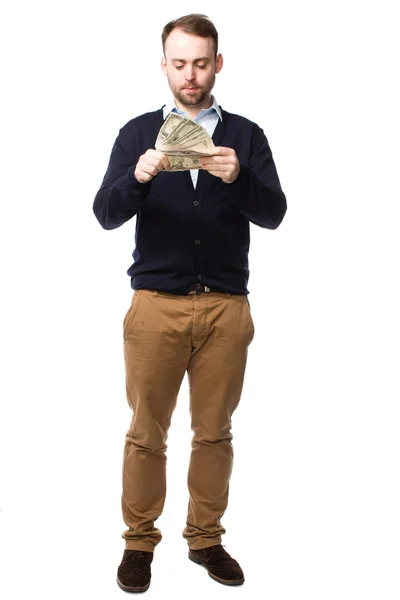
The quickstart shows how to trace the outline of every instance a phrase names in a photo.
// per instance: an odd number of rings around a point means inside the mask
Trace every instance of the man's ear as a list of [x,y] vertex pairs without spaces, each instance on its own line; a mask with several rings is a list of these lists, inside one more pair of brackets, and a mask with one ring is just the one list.
[[216,65],[215,72],[218,73],[220,72],[223,66],[223,58],[222,54],[219,53],[216,57]]
[[161,60],[161,67],[164,74],[165,75],[167,74],[166,67],[166,63],[164,55]]

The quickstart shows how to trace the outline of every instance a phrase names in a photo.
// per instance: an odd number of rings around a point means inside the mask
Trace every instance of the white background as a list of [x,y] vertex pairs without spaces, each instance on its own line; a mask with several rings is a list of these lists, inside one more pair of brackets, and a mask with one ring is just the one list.
[[2,54],[1,301],[1,412],[0,583],[4,598],[123,598],[115,580],[124,547],[120,507],[122,451],[131,416],[126,397],[121,324],[132,296],[127,271],[132,262],[135,218],[113,231],[102,230],[92,211],[92,203],[106,169],[112,145],[121,127],[134,116],[162,107],[170,93],[160,67],[162,27],[170,20],[191,12],[207,13],[217,27],[225,63],[213,91],[221,107],[256,121],[267,135],[288,204],[287,216],[275,232],[251,225],[249,298],[256,332],[251,344],[242,399],[233,417],[235,460],[222,544],[242,565],[247,582],[235,591],[212,580],[203,569],[189,561],[183,536],[187,504],[186,476],[191,442],[187,377],[183,382],[168,439],[168,491],[164,511],[157,523],[164,536],[155,553],[149,597],[227,598],[236,593],[245,598],[328,600],[382,599],[398,600],[400,594],[399,381],[399,156],[398,29],[393,2],[272,1],[264,3],[90,1],[71,2],[15,2],[2,12]]

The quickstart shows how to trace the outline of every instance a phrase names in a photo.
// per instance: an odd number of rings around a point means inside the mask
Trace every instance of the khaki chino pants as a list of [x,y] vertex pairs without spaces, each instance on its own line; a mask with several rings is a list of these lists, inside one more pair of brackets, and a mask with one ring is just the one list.
[[230,477],[233,463],[231,417],[239,402],[243,385],[248,347],[254,336],[254,325],[247,296],[216,292],[202,292],[185,296],[145,289],[134,290],[131,303],[123,322],[123,330],[127,401],[133,412],[131,423],[125,439],[122,474],[122,509],[123,519],[128,528],[122,533],[126,549],[153,551],[162,538],[161,532],[153,523],[162,514],[166,493],[166,455],[168,431],[182,381],[187,370],[189,383],[191,427],[193,432],[188,478],[189,499],[186,526],[182,533],[190,548],[198,549],[222,543],[221,537],[226,531],[221,524],[221,519],[227,507]]

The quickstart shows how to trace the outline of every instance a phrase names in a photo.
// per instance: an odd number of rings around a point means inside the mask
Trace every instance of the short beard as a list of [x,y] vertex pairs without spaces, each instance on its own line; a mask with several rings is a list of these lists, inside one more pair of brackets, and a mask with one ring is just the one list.
[[[177,89],[170,86],[172,92],[175,97],[182,105],[187,106],[195,106],[202,103],[212,90],[215,84],[215,74],[205,89],[201,89],[196,95],[184,95],[179,91]],[[197,94],[200,93],[200,95]]]
[[182,105],[189,106],[193,106],[200,104],[207,97],[208,93],[207,91],[200,90],[194,95],[186,95],[184,96],[181,92],[175,91],[175,96]]

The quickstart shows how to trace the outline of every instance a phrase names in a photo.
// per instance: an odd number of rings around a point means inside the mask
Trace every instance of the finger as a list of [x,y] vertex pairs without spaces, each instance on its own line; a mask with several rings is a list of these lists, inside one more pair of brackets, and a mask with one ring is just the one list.
[[162,154],[161,162],[164,168],[164,169],[169,170],[170,168],[170,163],[168,157],[164,154]]
[[158,155],[156,156],[154,156],[148,157],[146,162],[150,165],[155,167],[157,170],[157,172],[164,169],[164,165],[162,159],[163,158]]
[[153,177],[141,169],[135,171],[135,176],[137,180],[141,183],[146,183]]
[[154,165],[147,163],[142,167],[143,172],[148,174],[154,177],[159,173],[159,169]]
[[202,166],[205,166],[211,168],[229,168],[229,164],[228,164],[221,162],[210,161],[208,162],[201,162]]
[[233,164],[231,159],[228,159],[226,155],[222,156],[214,156],[211,158],[203,158],[200,160],[206,164]]
[[168,158],[163,152],[155,150],[152,150],[152,152],[151,156],[155,158],[153,164],[155,164],[159,170],[169,169],[170,167],[170,163]]
[[232,148],[218,146],[213,149],[212,154],[211,156],[215,155],[216,156],[230,155],[231,154],[234,152]]
[[222,173],[226,173],[228,176],[229,172],[229,171],[220,166],[212,166],[208,167],[208,168],[203,166],[203,169],[206,170],[211,173],[215,172]]
[[208,172],[209,174],[222,179],[222,178],[224,175],[223,173],[212,170],[209,170]]

